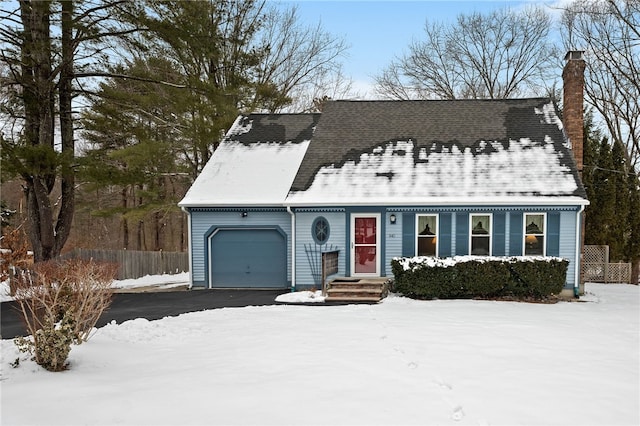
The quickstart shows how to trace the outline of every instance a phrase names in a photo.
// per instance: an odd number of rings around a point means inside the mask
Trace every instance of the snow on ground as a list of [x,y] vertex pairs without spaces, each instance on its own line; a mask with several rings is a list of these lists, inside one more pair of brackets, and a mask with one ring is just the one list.
[[288,303],[321,303],[325,301],[325,298],[320,290],[316,290],[314,291],[301,291],[286,293],[278,296],[276,299],[277,302]]
[[[12,340],[2,340],[1,423],[9,425],[240,425],[303,425],[350,424],[373,425],[640,425],[640,347],[639,286],[587,284],[587,302],[564,302],[547,304],[462,300],[417,301],[392,295],[377,305],[311,306],[281,305],[211,310],[151,321],[141,319],[101,327],[89,342],[71,349],[69,371],[49,374],[16,350]],[[9,365],[20,358],[19,368]]]
[[[189,286],[189,272],[182,272],[184,273],[159,275],[150,275],[137,279],[114,280],[112,286],[113,289],[118,290],[132,290],[137,288],[148,287],[160,290],[169,289],[177,287]],[[0,284],[0,302],[10,301],[14,299],[10,294],[10,290],[8,281],[2,281]]]
[[117,289],[133,289],[143,287],[154,287],[158,289],[167,289],[176,287],[187,286],[189,285],[189,272],[182,272],[184,273],[159,275],[150,275],[137,279],[114,280],[112,288]]

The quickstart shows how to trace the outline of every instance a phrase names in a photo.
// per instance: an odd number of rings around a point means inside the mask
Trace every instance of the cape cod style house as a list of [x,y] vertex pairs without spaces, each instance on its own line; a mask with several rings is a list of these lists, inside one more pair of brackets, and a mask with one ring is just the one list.
[[564,71],[564,124],[558,117],[554,103],[544,98],[488,100],[418,101],[328,101],[320,114],[252,114],[239,116],[180,204],[188,214],[191,286],[205,288],[318,288],[321,252],[337,252],[338,277],[391,277],[390,260],[399,256],[428,256],[481,255],[504,256],[560,256],[570,261],[564,292],[573,295],[579,292],[582,212],[588,201],[580,179],[582,164],[584,62],[580,52],[569,52]]

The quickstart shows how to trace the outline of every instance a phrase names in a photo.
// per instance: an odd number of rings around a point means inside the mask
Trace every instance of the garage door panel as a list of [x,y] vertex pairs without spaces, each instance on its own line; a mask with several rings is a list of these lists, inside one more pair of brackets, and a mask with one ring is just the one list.
[[287,286],[286,275],[286,242],[284,236],[275,229],[259,229],[235,230],[220,230],[211,238],[211,270],[213,287],[256,288],[283,288]]

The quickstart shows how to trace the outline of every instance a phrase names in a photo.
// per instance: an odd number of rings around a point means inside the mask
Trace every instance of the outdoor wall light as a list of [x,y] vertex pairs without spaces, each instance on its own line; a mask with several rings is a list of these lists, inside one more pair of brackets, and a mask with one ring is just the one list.
[[391,214],[389,217],[390,221],[391,224],[395,224],[396,222],[396,216],[395,214]]
[[243,211],[241,214],[241,217],[246,218],[248,216],[248,212],[247,211]]

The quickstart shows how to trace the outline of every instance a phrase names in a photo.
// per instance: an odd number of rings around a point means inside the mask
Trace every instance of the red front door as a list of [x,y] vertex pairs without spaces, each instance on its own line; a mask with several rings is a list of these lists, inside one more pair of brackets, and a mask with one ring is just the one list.
[[356,276],[361,275],[376,276],[380,276],[380,255],[379,251],[380,241],[380,214],[364,214],[358,213],[351,216],[352,241],[351,262],[351,267],[352,275]]

